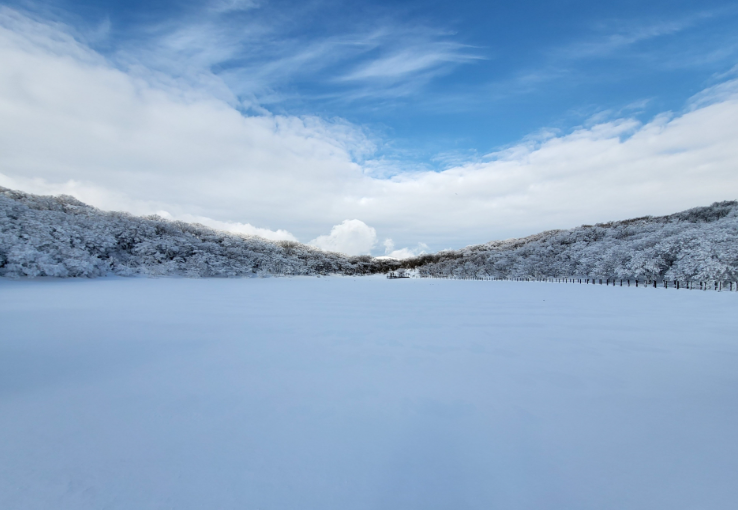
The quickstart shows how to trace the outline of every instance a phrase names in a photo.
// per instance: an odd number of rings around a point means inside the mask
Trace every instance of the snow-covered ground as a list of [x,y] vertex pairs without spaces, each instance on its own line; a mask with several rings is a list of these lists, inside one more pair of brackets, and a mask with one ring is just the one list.
[[92,509],[400,510],[529,509],[738,509],[738,293],[533,283],[335,277],[248,279],[131,279],[0,281],[0,508],[5,510]]

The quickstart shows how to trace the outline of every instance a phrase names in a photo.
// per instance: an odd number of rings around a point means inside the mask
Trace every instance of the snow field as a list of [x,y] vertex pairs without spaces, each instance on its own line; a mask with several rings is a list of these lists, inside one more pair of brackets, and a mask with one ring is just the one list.
[[738,500],[738,293],[727,293],[540,283],[334,277],[253,279],[104,278],[93,280],[0,281],[0,508],[11,509],[383,509],[663,509],[736,508]]

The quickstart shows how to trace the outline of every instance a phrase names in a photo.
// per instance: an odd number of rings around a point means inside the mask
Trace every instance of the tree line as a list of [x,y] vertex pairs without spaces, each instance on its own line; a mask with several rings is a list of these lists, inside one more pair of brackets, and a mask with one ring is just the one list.
[[414,270],[421,276],[499,278],[586,278],[700,281],[738,281],[738,201],[726,201],[666,216],[640,218],[545,232],[524,238],[499,241],[423,255],[401,261],[367,256],[348,256],[324,251],[292,241],[270,241],[258,237],[222,232],[201,225],[167,220],[157,216],[139,217],[125,213],[100,211],[69,196],[40,196],[0,187],[0,277],[95,277],[109,274],[126,275],[217,277],[280,275],[366,275],[401,270]]
[[420,276],[519,278],[566,278],[635,279],[655,281],[738,281],[738,201],[724,201],[662,217],[649,216],[622,221],[582,226],[574,229],[548,231],[524,238],[490,242],[485,244],[420,256],[403,261],[402,266],[407,269],[416,269]]
[[137,217],[126,213],[101,211],[69,196],[41,196],[0,188],[0,276],[13,277],[95,277],[111,274],[127,276],[133,275],[207,277],[227,277],[281,275],[325,275],[329,274],[360,275],[386,272],[397,267],[397,261],[376,259],[368,256],[350,256],[327,252],[292,241],[270,241],[258,237],[222,232],[201,225],[167,220],[157,216]]

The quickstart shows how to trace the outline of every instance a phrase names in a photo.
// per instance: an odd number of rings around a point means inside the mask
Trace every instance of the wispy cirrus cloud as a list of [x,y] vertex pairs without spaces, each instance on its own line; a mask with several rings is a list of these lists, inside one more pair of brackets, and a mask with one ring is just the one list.
[[261,2],[254,0],[215,0],[206,5],[206,9],[220,14],[238,12],[251,10],[257,8],[261,5]]
[[[565,83],[571,87],[583,82],[613,81],[623,75],[631,76],[637,68],[642,67],[650,70],[700,67],[708,63],[729,62],[738,55],[738,34],[707,34],[698,30],[721,16],[734,16],[738,11],[732,7],[723,9],[695,11],[688,14],[675,14],[672,18],[599,20],[568,43],[555,45],[543,51],[535,66],[522,66],[503,78],[492,81],[481,87],[491,98],[500,101],[517,96],[534,94],[556,83]],[[615,62],[628,62],[629,67],[625,69]],[[592,67],[592,62],[599,62],[599,67]],[[697,31],[698,36],[691,37],[692,31]]]
[[610,56],[630,46],[652,39],[676,34],[698,23],[700,16],[666,21],[657,21],[651,24],[640,22],[619,23],[614,27],[607,24],[595,30],[596,35],[552,50],[552,57],[559,59],[577,59]]
[[194,88],[205,89],[232,103],[238,101],[257,109],[266,105],[275,105],[298,96],[304,99],[316,98],[349,102],[378,97],[395,97],[408,95],[421,89],[435,77],[448,72],[458,65],[469,64],[484,58],[476,48],[457,40],[456,35],[438,28],[381,19],[356,20],[341,29],[334,28],[320,34],[302,32],[294,28],[300,18],[314,16],[309,3],[292,13],[278,12],[268,3],[231,0],[218,0],[175,18],[136,27],[116,42],[108,53],[111,59],[127,70],[143,69],[161,71],[162,79],[173,77],[191,83]]
[[439,72],[446,66],[473,62],[485,58],[472,52],[473,48],[469,46],[451,41],[424,41],[406,44],[388,54],[361,64],[354,70],[340,78],[343,81],[359,81],[363,80],[382,81],[397,81],[412,75],[434,71]]

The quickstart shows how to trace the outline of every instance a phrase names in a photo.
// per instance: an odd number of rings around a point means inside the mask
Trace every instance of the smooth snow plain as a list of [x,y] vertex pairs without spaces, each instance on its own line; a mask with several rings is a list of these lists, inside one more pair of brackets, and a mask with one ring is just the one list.
[[612,287],[567,284],[335,277],[250,279],[105,278],[93,280],[0,280],[0,508],[7,510],[62,509],[432,510],[499,509],[738,509],[738,293]]

